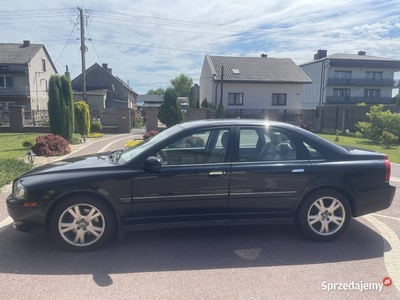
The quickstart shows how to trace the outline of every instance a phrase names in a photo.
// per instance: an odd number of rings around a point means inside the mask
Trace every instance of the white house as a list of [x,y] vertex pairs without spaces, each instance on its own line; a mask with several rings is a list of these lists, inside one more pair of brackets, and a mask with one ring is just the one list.
[[48,95],[48,83],[51,76],[58,73],[44,45],[42,44],[33,44],[28,40],[24,40],[22,44],[12,43],[0,43],[0,110],[8,111],[8,106],[15,105],[21,105],[25,107],[25,111],[37,110],[42,109],[47,109]]
[[394,81],[394,72],[400,71],[400,60],[370,56],[366,55],[366,51],[359,51],[358,54],[342,54],[338,53],[327,56],[327,50],[319,50],[314,56],[314,60],[300,65],[301,69],[311,78],[312,84],[303,86],[302,97],[302,107],[307,108],[314,108],[317,106],[355,104],[363,102],[370,104],[391,104],[395,101],[392,97],[392,91],[395,86]]
[[[212,56],[206,55],[203,64],[200,81],[200,103],[206,98],[209,103],[218,104],[221,98],[221,89],[222,91],[222,100],[226,110],[263,110],[278,109],[282,111],[286,109],[287,112],[299,113],[301,109],[301,94],[303,84],[311,84],[310,78],[289,58],[269,58],[264,54],[260,57],[240,57]],[[223,78],[221,77],[223,68]]]

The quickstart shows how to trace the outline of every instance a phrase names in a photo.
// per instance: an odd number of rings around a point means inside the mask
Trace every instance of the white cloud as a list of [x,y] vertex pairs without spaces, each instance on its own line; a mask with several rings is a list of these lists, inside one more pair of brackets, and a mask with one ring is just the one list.
[[[224,0],[203,2],[184,0],[152,0],[148,1],[140,0],[134,2],[118,0],[83,1],[91,15],[90,34],[100,59],[96,55],[91,41],[85,41],[89,49],[87,56],[87,68],[94,63],[107,62],[115,75],[130,83],[133,88],[139,92],[145,92],[149,89],[168,85],[170,79],[182,73],[199,79],[202,62],[205,54],[237,55],[259,55],[266,52],[271,57],[289,57],[300,63],[310,60],[317,49],[328,49],[329,53],[355,53],[359,50],[366,50],[367,54],[400,59],[400,51],[397,40],[392,33],[400,28],[396,13],[400,8],[400,1],[387,1],[380,3],[373,1],[349,1],[299,0],[263,1]],[[54,61],[58,58],[73,27],[72,21],[77,16],[68,9],[83,5],[81,0],[73,2],[64,0],[56,3],[40,0],[34,2],[23,0],[16,3],[12,2],[0,12],[0,23],[2,27],[2,42],[20,42],[24,39],[44,43]],[[79,31],[74,29],[70,41],[56,65],[59,73],[63,73],[67,64],[74,78],[81,72],[79,46]]]

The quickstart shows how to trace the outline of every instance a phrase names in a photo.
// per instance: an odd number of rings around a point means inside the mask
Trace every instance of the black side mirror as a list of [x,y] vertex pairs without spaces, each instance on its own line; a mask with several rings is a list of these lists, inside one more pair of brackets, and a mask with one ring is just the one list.
[[161,160],[154,156],[151,156],[146,159],[146,161],[142,164],[144,170],[149,171],[157,171],[161,169]]

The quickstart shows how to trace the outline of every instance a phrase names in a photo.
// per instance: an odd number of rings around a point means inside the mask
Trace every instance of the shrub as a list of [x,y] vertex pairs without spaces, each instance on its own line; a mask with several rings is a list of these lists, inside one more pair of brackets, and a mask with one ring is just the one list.
[[183,146],[186,147],[204,147],[205,145],[205,141],[201,137],[197,137],[189,136],[185,138],[184,139],[182,142]]
[[41,156],[58,156],[67,154],[71,152],[71,149],[68,144],[67,140],[58,135],[50,134],[48,135],[38,136],[36,139],[36,143],[32,150],[36,155]]
[[202,109],[203,108],[207,108],[208,107],[208,103],[207,98],[208,97],[204,98],[201,104]]
[[28,148],[28,149],[32,148],[35,144],[35,140],[33,139],[27,139],[23,141],[22,145],[24,148]]
[[104,136],[104,134],[102,133],[90,133],[86,136],[89,138],[99,138]]
[[92,123],[90,127],[90,132],[93,133],[99,133],[101,132],[103,127],[101,123],[97,121],[96,121],[92,122]]
[[69,143],[69,144],[74,145],[76,145],[81,144],[82,140],[80,135],[78,134],[74,134],[71,139]]
[[384,130],[394,135],[400,136],[400,113],[393,113],[388,110],[383,112],[384,105],[380,104],[381,105],[371,106],[370,112],[366,114],[369,119],[369,122],[358,122],[356,125],[360,130],[364,137],[370,140],[375,143],[378,143],[382,138]]
[[165,91],[164,98],[163,103],[162,103],[158,112],[158,119],[164,124],[168,127],[170,127],[180,123],[183,121],[183,117],[182,110],[177,100],[177,96],[173,88],[169,88]]
[[157,132],[159,131],[155,131],[154,130],[147,132],[144,136],[143,134],[143,138],[144,140],[149,138],[159,133]]
[[79,101],[79,102],[74,103],[74,111],[77,128],[80,135],[88,135],[90,131],[90,116],[89,107],[87,103],[83,101]]
[[357,106],[365,107],[366,105],[366,103],[364,102],[360,102],[362,103],[357,103],[356,107]]
[[398,140],[398,137],[387,131],[384,131],[381,138],[384,145],[386,145],[386,148],[390,148],[390,145],[396,144]]
[[141,140],[128,140],[127,142],[126,140],[125,146],[127,147],[131,147],[135,146],[143,141]]
[[356,134],[358,133],[354,132],[346,132],[346,134],[344,135],[351,137],[356,137]]
[[309,120],[305,120],[301,119],[300,122],[300,128],[302,128],[311,132],[314,132],[313,123],[310,121]]
[[363,135],[360,131],[356,131],[355,136],[357,138],[363,138]]

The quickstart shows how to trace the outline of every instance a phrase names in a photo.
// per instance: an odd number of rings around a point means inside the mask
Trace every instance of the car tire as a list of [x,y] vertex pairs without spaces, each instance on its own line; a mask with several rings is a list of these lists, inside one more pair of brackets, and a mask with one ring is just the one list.
[[320,242],[327,242],[335,240],[345,232],[350,223],[352,217],[350,204],[344,195],[334,190],[326,189],[319,190],[307,196],[301,205],[298,215],[300,226],[304,235],[312,240]]
[[70,251],[83,252],[95,250],[109,240],[112,235],[116,225],[116,219],[112,210],[101,199],[83,196],[76,196],[63,200],[55,209],[51,217],[50,224],[50,231],[55,241],[63,247]]

